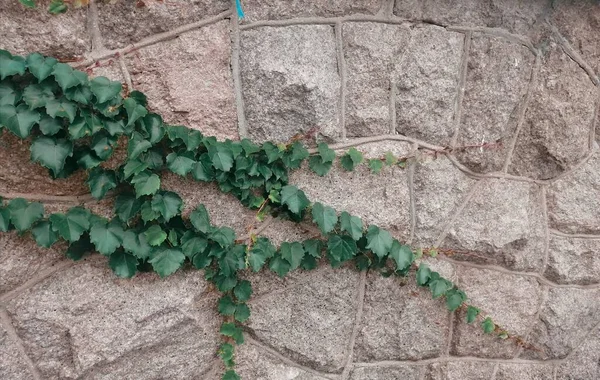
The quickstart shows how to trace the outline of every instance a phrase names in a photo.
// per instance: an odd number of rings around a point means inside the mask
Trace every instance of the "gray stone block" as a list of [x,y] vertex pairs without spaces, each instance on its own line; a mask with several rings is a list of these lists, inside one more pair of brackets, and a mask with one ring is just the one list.
[[4,327],[0,323],[0,378],[4,379],[19,380],[29,380],[34,378],[29,368],[25,359],[20,352],[15,343],[8,334]]
[[545,272],[545,276],[551,280],[560,283],[591,284],[600,283],[600,255],[597,254],[600,250],[600,240],[592,239],[582,239],[561,237],[553,235],[550,240],[548,266]]
[[422,368],[410,366],[401,367],[395,366],[393,367],[357,367],[353,369],[350,375],[350,380],[417,380],[422,379],[421,374],[424,370]]
[[379,10],[383,1],[381,0],[358,0],[349,2],[344,0],[312,0],[309,2],[301,0],[244,0],[242,4],[246,16],[244,20],[248,22],[271,19],[284,19],[306,17],[330,17],[341,16],[349,14],[376,14]]

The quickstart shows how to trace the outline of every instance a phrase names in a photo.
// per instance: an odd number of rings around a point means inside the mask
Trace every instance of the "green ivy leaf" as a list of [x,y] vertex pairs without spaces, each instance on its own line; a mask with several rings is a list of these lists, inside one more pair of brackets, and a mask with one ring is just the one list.
[[251,283],[247,280],[243,280],[238,283],[234,289],[234,294],[237,300],[241,302],[245,302],[249,300],[252,294],[252,290]]
[[370,159],[368,162],[369,167],[371,170],[373,174],[379,174],[381,171],[384,165],[383,161],[379,159]]
[[312,239],[308,239],[303,242],[304,248],[306,252],[307,252],[309,256],[319,259],[322,255],[322,250],[323,248],[322,243],[320,240]]
[[327,250],[328,254],[338,262],[343,262],[351,259],[357,254],[358,250],[356,243],[350,236],[340,235],[333,235],[329,237],[327,245]]
[[211,227],[209,215],[204,205],[200,203],[196,208],[190,215],[190,221],[197,232],[208,233]]
[[[68,119],[70,123],[74,123],[77,115],[77,108],[75,104],[65,98],[61,98],[59,99],[51,99],[47,100],[45,108],[48,115],[54,118],[58,117],[62,117]],[[69,126],[69,130],[71,133],[72,128]],[[74,137],[75,138],[80,138],[84,136]],[[86,122],[85,119],[80,122]],[[90,130],[88,125],[88,130]]]
[[266,260],[272,258],[275,254],[277,250],[270,241],[270,240],[264,237],[259,237],[254,244],[252,248],[248,253],[247,258],[248,263],[254,272],[258,272],[262,267],[265,264]]
[[23,99],[28,106],[32,110],[37,108],[46,107],[47,102],[54,99],[54,94],[49,86],[45,86],[40,84],[33,84],[26,87],[23,91]]
[[72,87],[63,92],[66,99],[86,105],[89,105],[91,101],[93,95],[89,87],[84,85]]
[[155,174],[151,173],[147,171],[143,171],[136,175],[131,179],[131,182],[134,186],[136,194],[138,198],[144,195],[153,195],[159,190],[160,186],[160,178]]
[[151,204],[153,211],[158,212],[165,220],[167,222],[175,216],[180,214],[183,208],[183,202],[179,195],[173,192],[165,192],[154,195]]
[[112,81],[105,77],[101,76],[95,78],[90,81],[90,91],[94,94],[96,98],[98,103],[104,103],[114,98],[120,94],[122,88],[122,84],[116,81]]
[[380,229],[378,226],[370,225],[367,230],[366,236],[368,244],[366,248],[371,250],[374,253],[381,259],[385,257],[390,251],[393,243],[393,239],[391,235],[388,231]]
[[144,234],[149,245],[154,246],[158,246],[162,244],[167,238],[167,233],[163,231],[163,229],[158,225],[153,225],[147,229]]
[[112,155],[114,148],[117,144],[117,138],[112,136],[106,131],[103,130],[98,133],[94,134],[90,148],[95,152],[96,156],[102,160],[106,160]]
[[142,203],[143,202],[132,195],[128,194],[120,194],[116,197],[115,204],[115,213],[120,220],[126,223],[132,218],[139,213]]
[[69,258],[75,261],[82,259],[85,255],[91,253],[93,250],[93,245],[90,243],[88,234],[83,234],[79,240],[74,242],[70,244],[65,255]]
[[208,242],[206,238],[202,236],[197,235],[191,231],[187,231],[181,239],[181,248],[184,254],[191,260],[197,255],[204,252],[208,246]]
[[4,50],[0,50],[0,80],[2,80],[9,76],[18,75],[24,75],[26,70],[26,64],[25,60],[21,57],[13,56],[8,52]]
[[8,232],[10,228],[10,214],[9,210],[5,207],[1,207],[1,202],[0,205],[0,232]]
[[427,264],[422,263],[424,264],[419,265],[419,267],[416,274],[417,282],[418,286],[426,286],[431,278],[431,274],[432,274],[431,270],[427,265]]
[[62,126],[59,120],[51,117],[47,115],[43,115],[39,123],[40,130],[44,135],[48,136],[52,136],[58,133],[62,128]]
[[36,4],[34,0],[19,0],[20,3],[26,7],[31,8],[35,8],[36,6]]
[[159,213],[153,210],[150,201],[147,201],[142,204],[141,209],[141,217],[143,221],[147,223],[147,222],[158,219],[160,215],[159,214]]
[[217,228],[215,227],[210,230],[208,234],[208,238],[213,241],[217,243],[224,248],[231,246],[234,242],[235,238],[235,231],[229,227],[225,227]]
[[141,161],[137,159],[128,159],[123,169],[123,173],[124,179],[127,179],[133,175],[139,174],[141,172],[147,169],[148,169],[148,163],[146,162]]
[[195,180],[209,182],[214,179],[215,173],[211,160],[207,153],[205,153],[200,156],[198,161],[193,166],[192,171],[192,175]]
[[237,305],[234,315],[234,319],[237,321],[242,323],[248,320],[250,316],[250,310],[247,304],[243,303]]
[[111,268],[118,277],[125,278],[130,278],[134,276],[137,272],[138,258],[128,253],[127,253],[120,250],[115,252],[110,255],[109,264]]
[[131,230],[123,232],[123,239],[122,246],[126,251],[131,253],[139,259],[142,260],[148,259],[150,256],[152,251],[152,247],[148,243],[146,237],[144,233],[137,233]]
[[38,246],[46,248],[50,248],[58,239],[58,235],[56,233],[52,228],[52,224],[48,221],[41,221],[34,226],[31,231],[34,238]]
[[185,260],[185,255],[178,249],[158,249],[153,255],[152,259],[149,260],[153,267],[153,268],[159,275],[162,278],[166,277],[176,272],[182,265]]
[[348,171],[352,171],[359,165],[363,162],[363,157],[362,153],[357,150],[357,149],[352,146],[346,154],[342,156],[340,161],[343,168]]
[[94,168],[89,171],[88,175],[88,179],[85,183],[89,186],[92,196],[96,199],[103,199],[107,193],[109,191],[117,187],[117,180],[115,172],[111,170],[107,170],[100,168]]
[[280,256],[275,256],[270,262],[269,267],[272,271],[278,274],[278,276],[282,277],[283,278],[288,273],[289,273],[291,267],[290,263],[286,260],[285,260]]
[[446,295],[446,305],[449,311],[452,312],[456,311],[463,303],[467,299],[466,295],[463,291],[456,289],[451,289]]
[[388,152],[385,153],[385,165],[390,166],[396,165],[398,163],[398,159],[397,157],[393,155],[393,153],[388,151]]
[[322,157],[318,155],[314,156],[309,157],[309,168],[319,176],[324,176],[331,170],[332,166],[332,162],[327,161],[323,161]]
[[153,146],[149,141],[145,140],[141,134],[137,132],[134,132],[128,144],[128,155],[129,159],[135,159],[142,153],[146,151]]
[[20,104],[16,107],[12,105],[4,105],[0,106],[0,124],[5,126],[18,137],[24,138],[29,137],[32,127],[40,121],[41,117],[40,113],[30,109],[24,104]]
[[54,15],[66,12],[68,9],[67,5],[64,2],[64,0],[52,0],[49,5],[48,9],[49,13],[54,14]]
[[65,91],[70,88],[83,84],[86,84],[88,80],[86,74],[78,71],[74,70],[70,65],[62,63],[56,63],[53,68],[52,74],[59,85],[63,91]]
[[281,203],[287,206],[290,211],[298,216],[305,209],[310,205],[310,203],[306,196],[304,192],[296,187],[291,185],[287,185],[282,188],[281,193]]
[[468,306],[467,310],[467,314],[466,319],[468,324],[469,324],[473,323],[480,312],[481,311],[477,308],[472,306]]
[[313,205],[312,210],[313,222],[317,224],[321,231],[324,235],[329,233],[334,229],[336,225],[338,220],[337,215],[334,209],[328,206],[324,206],[318,202]]
[[0,82],[0,106],[5,105],[15,105],[21,99],[21,95],[18,93],[11,80],[5,80]]
[[10,201],[7,207],[10,214],[11,221],[14,226],[19,232],[23,232],[29,229],[32,225],[43,217],[44,212],[44,208],[42,204],[36,202],[30,203],[21,198],[17,198]]
[[236,305],[232,298],[230,296],[226,295],[222,297],[221,297],[218,302],[218,311],[221,315],[230,316],[234,315],[234,314],[236,310]]
[[155,144],[161,141],[165,134],[165,130],[162,118],[159,114],[149,113],[145,117],[141,118],[138,122],[142,130],[146,132],[148,140],[153,144]]
[[245,263],[244,259],[245,255],[246,247],[245,245],[237,245],[225,250],[223,256],[219,258],[218,262],[221,274],[227,277],[234,275],[239,270],[245,268]]
[[139,119],[147,115],[148,111],[144,106],[138,104],[135,99],[130,98],[124,99],[123,105],[127,113],[128,119],[128,123],[125,125],[128,127],[132,125]]
[[241,380],[240,376],[232,369],[228,369],[223,375],[222,380]]
[[214,145],[208,147],[208,156],[210,157],[213,167],[217,169],[225,172],[229,172],[233,166],[234,161],[233,156],[231,149],[226,146],[222,145]]
[[392,246],[390,254],[391,258],[396,262],[396,270],[401,271],[405,271],[413,262],[415,258],[410,246],[406,245],[402,245],[396,240],[394,240]]
[[304,248],[301,243],[297,242],[293,242],[291,243],[287,242],[283,242],[280,246],[281,257],[286,260],[290,263],[290,270],[297,269],[300,265],[305,254]]
[[363,235],[363,224],[362,219],[356,216],[352,216],[347,212],[345,211],[340,214],[340,224],[341,230],[347,232],[354,240],[358,241]]
[[90,217],[91,215],[89,211],[81,207],[73,207],[65,214],[59,213],[51,215],[49,219],[52,224],[53,229],[65,240],[72,243],[80,239],[81,235],[89,230],[90,226]]
[[452,287],[452,283],[442,278],[436,278],[440,275],[437,275],[435,280],[430,281],[428,285],[434,299],[438,298],[446,294]]
[[239,327],[236,326],[235,323],[223,323],[220,329],[220,333],[225,336],[230,337],[236,342],[236,344],[240,345],[244,343],[243,330]]
[[487,317],[482,323],[482,328],[485,334],[490,334],[494,331],[496,326],[495,325],[493,321],[492,321],[490,317]]
[[166,159],[168,169],[178,175],[185,176],[190,173],[196,163],[194,159],[194,153],[186,152],[180,155],[173,152],[168,155]]
[[309,152],[300,142],[296,141],[285,152],[282,159],[286,167],[290,169],[298,169],[304,160],[309,157]]
[[95,246],[97,251],[102,254],[108,256],[117,250],[123,242],[124,231],[119,222],[114,220],[110,223],[101,220],[96,222],[91,226],[90,233],[90,240]]
[[43,166],[51,170],[56,175],[63,170],[67,157],[71,157],[73,154],[73,146],[70,141],[63,139],[58,139],[50,137],[39,137],[32,141],[31,148],[31,160],[38,162]]

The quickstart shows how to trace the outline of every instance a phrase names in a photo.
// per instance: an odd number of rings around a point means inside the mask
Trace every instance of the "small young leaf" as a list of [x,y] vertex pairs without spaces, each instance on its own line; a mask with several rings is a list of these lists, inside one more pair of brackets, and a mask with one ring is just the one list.
[[490,334],[494,331],[496,326],[495,325],[493,321],[492,321],[490,317],[487,317],[482,323],[482,328],[485,334]]
[[422,263],[424,264],[419,265],[419,267],[416,274],[417,280],[417,284],[420,286],[426,286],[430,280],[431,274],[432,273],[430,269],[427,265],[427,264]]
[[374,174],[379,174],[381,171],[383,167],[383,161],[382,161],[378,159],[370,159],[368,165],[369,163],[369,167]]
[[58,240],[58,236],[52,228],[50,221],[41,221],[34,226],[31,231],[34,238],[37,244],[42,247],[49,248]]
[[[149,261],[150,264],[152,264],[153,268],[159,275],[162,278],[166,277],[176,272],[182,265],[185,259],[185,255],[181,251],[177,249],[157,249],[152,255],[153,256]],[[166,233],[165,236],[166,239]]]
[[221,297],[218,302],[218,312],[223,315],[228,316],[233,316],[236,310],[236,305],[232,298],[230,296],[226,295],[226,296]]
[[251,283],[247,280],[243,280],[238,283],[234,289],[234,294],[236,298],[239,302],[244,302],[249,300],[252,294],[252,290]]
[[242,303],[237,305],[234,315],[235,320],[242,323],[246,321],[250,316],[250,310],[246,303]]
[[31,8],[35,8],[36,6],[36,4],[34,0],[19,0],[20,3],[26,7]]
[[165,220],[167,222],[175,216],[180,214],[183,208],[183,202],[177,193],[167,191],[159,194],[155,194],[151,202],[152,210],[159,213]]
[[472,306],[468,306],[467,310],[467,314],[466,319],[468,324],[469,323],[470,324],[474,322],[477,316],[480,312],[481,311],[477,308]]
[[23,232],[28,229],[37,221],[43,217],[44,212],[44,208],[42,204],[37,202],[31,203],[27,202],[25,199],[19,198],[11,200],[7,207],[10,214],[10,218],[12,223],[19,232]]
[[356,148],[352,147],[345,155],[341,157],[340,161],[343,168],[348,171],[353,171],[357,166],[361,164],[363,160],[363,156],[361,152],[359,152]]
[[380,229],[379,227],[372,225],[368,227],[366,236],[368,244],[366,247],[376,254],[380,259],[386,256],[390,251],[392,246],[393,240],[392,236],[388,231]]
[[402,245],[396,240],[394,240],[391,250],[390,255],[392,259],[396,262],[397,266],[396,270],[400,271],[404,271],[411,265],[414,260],[414,255],[409,245]]
[[340,216],[340,220],[341,230],[347,232],[354,240],[358,241],[363,235],[363,224],[362,219],[356,216],[351,216],[347,211],[343,211]]
[[291,185],[287,185],[282,188],[281,193],[281,203],[287,206],[290,211],[298,216],[305,209],[310,205],[310,203],[306,196],[304,192],[296,187]]
[[130,278],[134,276],[137,272],[137,267],[139,262],[137,257],[134,256],[121,250],[115,252],[110,255],[109,264],[111,268],[118,277],[125,278]]
[[295,242],[291,243],[287,242],[283,242],[280,247],[281,257],[286,260],[290,263],[290,270],[293,270],[299,267],[301,263],[305,253],[304,249],[301,243]]
[[149,245],[154,246],[159,246],[165,241],[167,237],[167,233],[163,231],[163,229],[158,225],[153,225],[145,231],[144,234]]
[[52,0],[49,5],[48,9],[49,13],[54,14],[58,14],[66,12],[68,9],[67,5],[64,2],[64,0]]

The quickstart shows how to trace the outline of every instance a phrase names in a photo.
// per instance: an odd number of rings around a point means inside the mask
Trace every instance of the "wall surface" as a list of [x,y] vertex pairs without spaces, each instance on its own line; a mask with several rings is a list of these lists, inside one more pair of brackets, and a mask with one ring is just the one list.
[[[538,348],[533,351],[484,335],[479,328],[463,323],[464,315],[453,315],[413,283],[343,268],[294,273],[283,280],[268,272],[248,276],[255,287],[251,318],[246,327],[247,343],[240,347],[237,359],[243,379],[295,380],[504,379],[600,379],[600,155],[595,129],[600,125],[598,76],[600,72],[600,4],[579,0],[242,0],[247,18],[238,22],[230,0],[143,0],[144,8],[132,0],[95,4],[54,17],[41,10],[25,10],[14,0],[0,0],[0,47],[18,55],[35,51],[69,60],[93,74],[107,76],[147,93],[151,108],[173,124],[182,124],[222,138],[286,141],[299,132],[315,131],[339,148],[353,145],[374,157],[390,150],[399,155],[418,155],[405,170],[387,168],[376,177],[364,170],[350,173],[335,169],[323,179],[302,170],[291,180],[306,190],[310,198],[357,214],[417,246],[437,245],[466,253],[431,260],[431,266],[464,288],[471,299],[500,323]],[[152,274],[141,274],[131,280],[117,279],[100,256],[73,263],[63,256],[62,247],[42,251],[30,238],[0,234],[0,379],[218,379],[221,368],[215,354],[219,339],[215,292],[197,271],[185,270],[163,280]],[[28,145],[5,133],[0,138],[0,195],[6,198],[23,197],[45,202],[47,210],[59,210],[81,203],[109,216],[112,201],[92,202],[87,194],[83,173],[68,180],[51,180],[44,169],[29,163]],[[166,175],[164,183],[182,194],[188,208],[205,203],[215,223],[234,227],[242,235],[255,216],[215,188]],[[303,229],[287,222],[270,222],[261,232],[278,242],[307,235]],[[430,154],[445,147],[456,147],[448,156]]]

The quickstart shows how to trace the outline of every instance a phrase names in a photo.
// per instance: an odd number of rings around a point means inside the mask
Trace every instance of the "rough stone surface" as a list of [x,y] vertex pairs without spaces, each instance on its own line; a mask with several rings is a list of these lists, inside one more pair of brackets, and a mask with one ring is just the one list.
[[468,177],[454,166],[446,157],[440,157],[436,159],[424,155],[414,170],[414,188],[416,224],[415,229],[415,243],[425,247],[432,246],[443,232],[447,224],[460,205],[464,203],[466,195],[477,181]]
[[496,365],[493,363],[488,363],[479,361],[475,362],[463,361],[455,361],[457,362],[438,363],[432,364],[427,369],[427,373],[424,379],[427,380],[453,380],[476,379],[491,379]]
[[553,365],[536,364],[532,365],[522,364],[499,364],[495,379],[500,380],[510,380],[514,379],[533,380],[544,380],[553,378]]
[[514,174],[543,179],[552,178],[580,162],[589,150],[590,134],[593,126],[597,95],[597,90],[584,70],[575,62],[554,42],[549,42],[542,59],[543,63],[526,112],[524,122],[516,144],[509,171]]
[[543,217],[541,192],[538,186],[523,182],[503,180],[485,180],[479,183],[475,194],[452,225],[445,239],[441,245],[466,252],[459,252],[453,257],[457,259],[504,266],[512,269],[524,271],[541,271],[545,254],[545,224]]
[[552,183],[549,189],[547,197],[550,226],[563,232],[572,233],[600,233],[600,173],[597,168],[600,164],[600,154],[595,153],[592,158],[576,171],[565,176]]
[[[468,295],[470,303],[483,310],[486,315],[492,316],[494,322],[514,334],[521,336],[527,335],[536,319],[536,315],[542,294],[542,288],[536,280],[530,277],[520,276],[493,271],[466,267],[462,269],[458,284]],[[465,323],[466,313],[462,310],[455,319],[454,332],[452,337],[451,354],[461,356],[471,356],[489,358],[512,358],[518,348],[490,335],[484,334],[477,322],[470,325]]]
[[167,377],[172,378],[191,378],[203,373],[210,367],[216,350],[219,320],[211,307],[216,297],[210,294],[201,273],[194,271],[183,271],[166,281],[153,274],[141,275],[134,281],[116,279],[107,267],[105,260],[83,262],[47,279],[29,290],[21,297],[9,301],[7,308],[28,355],[45,378],[81,378],[106,379]]
[[340,135],[339,114],[339,104],[340,82],[336,52],[334,29],[327,25],[298,25],[280,28],[265,27],[244,31],[241,37],[241,51],[240,58],[242,87],[249,134],[256,141],[272,140],[285,142],[298,133],[316,129],[327,137],[334,138]]
[[594,239],[585,239],[569,238],[557,236],[552,236],[550,240],[548,266],[545,273],[546,277],[558,283],[595,284],[600,282],[600,249],[600,240]]
[[535,346],[537,350],[528,350],[523,352],[522,357],[529,358],[547,359],[564,358],[580,345],[589,333],[600,321],[600,289],[553,288],[549,290],[547,298],[542,306],[538,321],[533,326],[529,342]]
[[175,29],[183,25],[188,24],[213,16],[230,8],[231,2],[227,0],[181,0],[159,1],[143,1],[144,6],[139,7],[136,1],[123,1],[107,4],[103,2],[98,2],[98,23],[105,47],[111,49],[120,48],[156,34]]
[[329,372],[340,372],[345,363],[344,351],[353,328],[356,310],[356,296],[358,280],[358,274],[354,271],[342,269],[322,269],[317,277],[313,277],[313,281],[286,288],[283,294],[267,294],[256,298],[249,302],[253,317],[248,322],[249,334],[284,353],[298,363]]
[[461,162],[475,172],[486,172],[502,170],[509,147],[516,132],[519,111],[523,105],[535,57],[530,50],[523,46],[500,38],[488,37],[476,34],[471,41],[464,95],[462,106],[462,119],[457,142],[458,147],[497,143],[502,145],[482,148],[468,148],[457,153]]
[[229,22],[223,21],[180,36],[177,40],[164,42],[141,49],[126,59],[135,89],[142,91],[148,96],[150,109],[160,114],[166,122],[175,125],[184,125],[199,130],[206,135],[221,138],[237,139],[237,124],[233,90],[233,84],[230,68],[230,45]]
[[571,359],[558,366],[556,380],[591,379],[600,378],[600,327],[597,327],[595,330],[591,331],[588,337],[580,345]]
[[285,19],[303,17],[331,17],[349,14],[374,14],[378,12],[383,1],[381,0],[359,0],[350,2],[342,0],[316,0],[308,2],[301,0],[246,0],[243,4],[246,17],[244,21],[249,22],[268,19]]
[[448,314],[442,302],[431,299],[430,293],[418,288],[412,279],[405,283],[393,278],[382,278],[377,272],[367,277],[363,315],[354,351],[356,360],[360,362],[372,362],[390,360],[416,360],[427,359],[441,356],[445,349],[450,328]]
[[13,54],[18,54],[22,55],[34,52],[39,52],[43,54],[70,59],[82,56],[90,48],[91,42],[86,30],[87,18],[86,9],[72,10],[66,14],[52,16],[47,10],[50,0],[37,1],[39,7],[35,9],[24,8],[18,1],[4,1],[0,10],[0,34],[2,38],[0,42],[0,49],[8,50]]
[[462,34],[449,31],[440,27],[427,25],[414,27],[409,45],[402,59],[398,64],[398,76],[396,80],[396,129],[398,133],[428,141],[437,144],[446,145],[454,132],[454,112],[457,94],[464,38]]
[[355,368],[350,375],[350,380],[418,380],[422,378],[420,374],[423,372],[423,368],[409,366],[402,367],[378,368],[361,367]]
[[20,354],[15,343],[8,334],[4,327],[0,323],[0,378],[4,379],[19,380],[28,380],[34,378],[24,359]]
[[346,118],[345,123],[348,136],[365,136],[387,134],[394,130],[391,118],[392,93],[398,64],[406,49],[410,38],[410,28],[405,25],[390,25],[379,23],[363,23],[358,22],[343,24],[344,56],[347,74],[346,87]]

